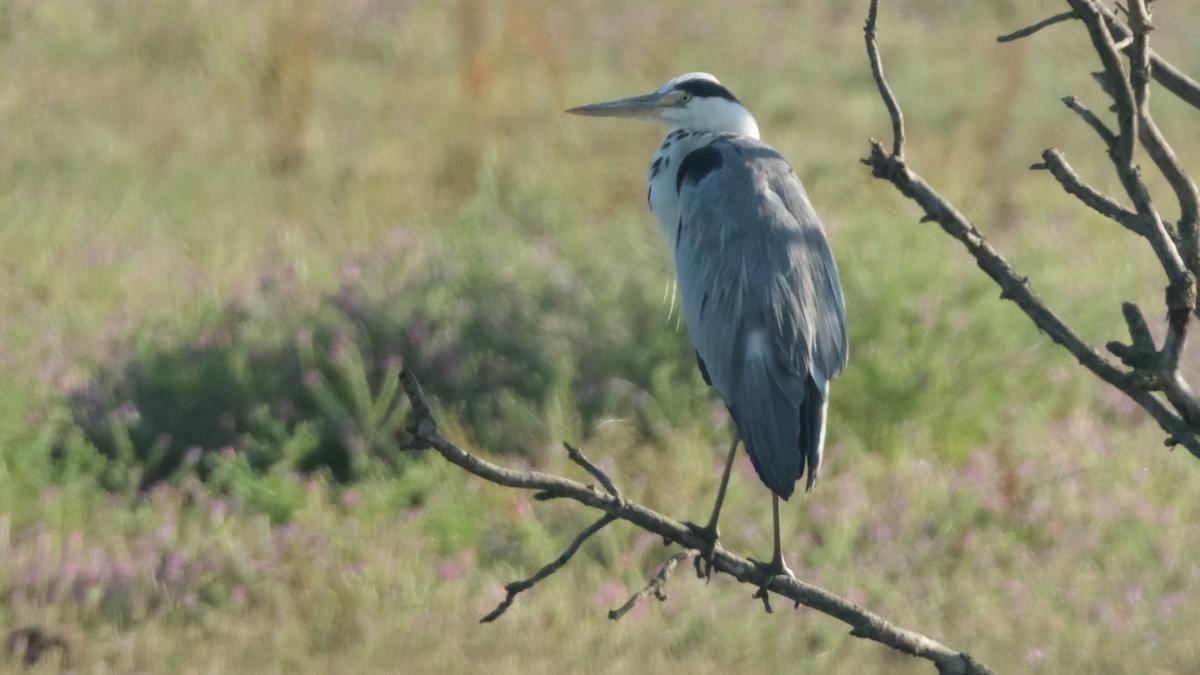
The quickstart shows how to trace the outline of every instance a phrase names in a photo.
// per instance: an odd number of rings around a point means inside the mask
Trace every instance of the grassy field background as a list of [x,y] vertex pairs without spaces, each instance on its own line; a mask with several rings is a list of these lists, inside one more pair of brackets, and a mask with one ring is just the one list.
[[[667,602],[641,606],[619,623],[605,618],[673,552],[627,527],[613,526],[491,626],[476,622],[503,597],[503,586],[551,560],[594,515],[479,483],[431,456],[400,456],[395,373],[410,366],[437,398],[445,435],[508,464],[574,473],[558,444],[581,443],[630,496],[678,518],[702,519],[711,505],[730,422],[698,376],[672,297],[670,258],[645,207],[645,169],[663,131],[648,125],[570,118],[564,107],[643,92],[691,69],[715,72],[757,116],[765,139],[791,159],[822,216],[842,272],[851,327],[851,365],[833,387],[827,468],[815,493],[786,504],[786,547],[797,575],[1009,672],[1174,673],[1199,670],[1200,467],[1187,453],[1164,450],[1161,431],[1126,398],[1099,385],[998,295],[962,250],[859,164],[870,139],[890,133],[861,46],[866,2],[546,2],[201,1],[144,3],[11,0],[0,5],[0,629],[39,625],[67,639],[74,672],[523,672],[931,672],[927,665],[848,636],[844,626],[807,609],[765,615],[746,589],[719,578],[708,585],[678,574]],[[1118,302],[1131,299],[1160,317],[1163,281],[1146,246],[1067,198],[1048,176],[1027,171],[1045,147],[1057,146],[1092,184],[1114,192],[1119,184],[1087,129],[1057,99],[1075,93],[1097,111],[1107,107],[1088,73],[1098,67],[1080,25],[1066,24],[1011,46],[993,38],[1063,9],[1057,3],[882,2],[880,39],[888,73],[907,116],[910,164],[955,201],[1092,343],[1124,338]],[[769,498],[744,458],[737,465],[723,524],[724,544],[763,557],[771,544]],[[1156,49],[1186,71],[1200,74],[1193,2],[1158,3]],[[1155,90],[1160,123],[1194,172],[1200,152],[1196,115]],[[38,669],[60,670],[56,654]]]

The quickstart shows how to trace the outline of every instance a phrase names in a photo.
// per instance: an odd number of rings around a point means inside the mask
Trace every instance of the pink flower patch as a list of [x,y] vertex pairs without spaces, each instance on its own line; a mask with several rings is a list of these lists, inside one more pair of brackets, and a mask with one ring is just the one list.
[[533,510],[530,500],[523,498],[518,498],[511,503],[509,510],[510,515],[514,520],[524,518],[530,516]]
[[459,579],[463,578],[466,574],[476,566],[477,557],[474,549],[468,548],[456,557],[443,559],[438,565],[438,574],[441,579],[447,581]]

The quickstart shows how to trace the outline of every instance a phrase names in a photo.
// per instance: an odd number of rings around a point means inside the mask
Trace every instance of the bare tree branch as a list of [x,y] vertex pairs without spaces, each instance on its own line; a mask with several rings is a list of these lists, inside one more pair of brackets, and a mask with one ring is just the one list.
[[[465,451],[441,436],[427,400],[416,378],[405,370],[399,377],[412,407],[407,430],[412,437],[405,447],[412,449],[432,448],[448,461],[485,480],[506,487],[536,491],[552,497],[570,499],[605,513],[605,517],[591,526],[597,530],[606,519],[618,519],[692,550],[701,550],[707,543],[686,525],[632,501],[569,479],[538,471],[518,471],[499,466]],[[763,567],[718,545],[713,552],[713,568],[755,588],[765,585],[768,590],[835,618],[851,626],[851,634],[883,644],[903,653],[930,660],[943,675],[985,675],[993,672],[968,654],[954,650],[922,634],[899,627],[855,604],[810,584],[782,575],[770,576]],[[560,559],[568,559],[574,551],[570,549]],[[587,537],[580,535],[575,542],[580,543]]]
[[1183,250],[1182,254],[1186,268],[1195,276],[1200,276],[1200,243],[1197,239],[1198,221],[1200,214],[1200,195],[1195,184],[1180,165],[1173,151],[1153,120],[1149,106],[1149,76],[1151,69],[1148,41],[1149,33],[1153,28],[1148,10],[1144,0],[1132,0],[1129,9],[1134,44],[1129,54],[1131,61],[1130,80],[1135,89],[1139,127],[1139,140],[1175,192],[1181,211],[1180,219],[1177,225]]
[[1187,329],[1190,321],[1191,313],[1185,310],[1180,310],[1179,305],[1194,306],[1196,299],[1196,288],[1194,278],[1188,278],[1186,288],[1181,289],[1170,284],[1166,291],[1168,306],[1168,331],[1160,356],[1161,360],[1160,367],[1165,393],[1168,399],[1193,428],[1200,428],[1200,401],[1180,371],[1180,360],[1187,341]]
[[865,38],[872,71],[877,87],[889,113],[893,129],[893,146],[892,155],[899,158],[903,157],[904,133],[903,116],[897,100],[883,76],[881,58],[876,42],[877,0],[872,0],[869,7],[869,11],[864,31]]
[[1042,153],[1043,162],[1030,166],[1036,170],[1048,170],[1065,190],[1102,215],[1119,223],[1136,234],[1144,235],[1142,224],[1136,214],[1084,183],[1059,151],[1054,149],[1048,149]]
[[1094,129],[1104,142],[1107,147],[1111,148],[1115,146],[1117,142],[1117,136],[1089,109],[1085,106],[1074,96],[1065,96],[1062,100],[1065,105],[1077,114]]
[[570,458],[585,469],[587,472],[597,479],[609,494],[615,497],[620,497],[620,493],[607,475],[587,459],[582,452],[582,451],[565,442],[563,444]]
[[1193,277],[1200,275],[1200,196],[1196,185],[1180,165],[1176,156],[1147,110],[1141,114],[1140,139],[1144,148],[1166,179],[1176,194],[1180,207],[1180,218],[1176,227],[1178,231],[1184,266]]
[[[1110,145],[1110,155],[1123,185],[1134,204],[1143,225],[1144,233],[1162,264],[1167,276],[1166,302],[1168,310],[1168,330],[1160,365],[1164,392],[1183,420],[1193,429],[1200,427],[1200,402],[1178,369],[1180,353],[1185,343],[1191,316],[1197,311],[1196,275],[1200,273],[1200,199],[1196,186],[1179,164],[1174,154],[1154,122],[1149,109],[1149,79],[1152,67],[1149,47],[1150,19],[1144,0],[1132,0],[1129,7],[1131,26],[1116,28],[1121,24],[1107,8],[1093,0],[1068,0],[1087,27],[1094,47],[1104,66],[1106,90],[1113,97],[1120,129],[1115,143]],[[1175,192],[1181,211],[1178,236],[1161,218],[1133,160],[1133,150],[1139,140]],[[1131,63],[1127,75],[1117,53],[1123,47]],[[1130,40],[1128,45],[1119,48],[1113,41],[1114,33]]]
[[1133,303],[1125,302],[1121,307],[1131,338],[1130,346],[1115,341],[1107,343],[1106,348],[1121,359],[1123,363],[1147,379],[1142,385],[1145,390],[1161,390],[1160,376],[1157,367],[1159,360],[1159,354],[1146,321],[1139,307]]
[[[1183,73],[1162,58],[1152,50],[1147,51],[1151,66],[1151,76],[1171,93],[1192,106],[1200,109],[1200,84]],[[1132,48],[1130,28],[1125,25],[1105,6],[1099,4],[1098,9],[1102,14],[1110,32],[1122,46],[1122,50]]]
[[[1179,356],[1184,344],[1192,312],[1196,310],[1195,274],[1200,273],[1200,250],[1197,239],[1198,196],[1196,186],[1183,170],[1152,118],[1149,107],[1150,91],[1149,33],[1153,29],[1145,0],[1130,0],[1128,11],[1132,43],[1128,52],[1130,67],[1128,81],[1133,97],[1134,127],[1142,144],[1175,192],[1180,206],[1179,243],[1184,248],[1178,265],[1173,258],[1163,261],[1168,277],[1166,300],[1168,311],[1168,334],[1165,341],[1161,366],[1164,390],[1169,400],[1189,423],[1194,425],[1200,422],[1200,403],[1178,369]],[[1088,0],[1095,9],[1096,36],[1109,30],[1108,9]],[[1151,232],[1151,241],[1165,248],[1167,239],[1174,247],[1176,240],[1160,223]],[[1123,96],[1117,99],[1118,113],[1127,102]],[[1094,37],[1093,41],[1098,51],[1103,51],[1105,45]],[[1129,170],[1136,171],[1130,159]],[[1118,171],[1125,172],[1127,167],[1120,166]],[[1084,14],[1086,24],[1091,14]],[[1115,74],[1109,69],[1110,80]]]
[[[1144,366],[1126,371],[1085,342],[1033,292],[1032,287],[953,205],[909,169],[900,153],[887,154],[879,142],[872,140],[870,156],[862,161],[872,168],[873,175],[888,181],[925,211],[921,221],[934,221],[963,244],[979,265],[1001,288],[1001,298],[1013,300],[1038,328],[1077,358],[1082,365],[1135,400],[1170,434],[1168,445],[1180,444],[1200,458],[1200,404],[1178,369],[1190,314],[1196,306],[1196,285],[1175,244],[1175,239],[1160,217],[1133,161],[1133,152],[1139,138],[1139,129],[1149,117],[1143,105],[1148,99],[1145,74],[1149,72],[1150,54],[1145,38],[1149,17],[1144,17],[1130,36],[1135,63],[1140,63],[1143,77],[1127,76],[1103,14],[1092,0],[1069,0],[1073,16],[1082,19],[1105,68],[1105,81],[1114,99],[1119,128],[1115,134],[1072,98],[1066,102],[1100,134],[1135,210],[1130,211],[1084,184],[1056,150],[1043,152],[1044,163],[1032,167],[1051,171],[1060,184],[1090,207],[1147,238],[1167,273],[1168,333],[1162,353],[1156,353],[1158,374],[1149,374]],[[877,0],[872,0],[867,23],[867,47],[874,75],[894,128],[904,132],[897,102],[883,74],[874,34]],[[1129,348],[1114,342],[1110,349],[1125,361],[1147,351],[1133,323],[1129,325],[1135,344]],[[1153,393],[1162,388],[1170,407]]]
[[[1126,51],[1130,61],[1129,81],[1134,93],[1135,113],[1137,122],[1138,138],[1176,193],[1182,211],[1180,224],[1191,231],[1192,244],[1194,244],[1198,200],[1195,186],[1179,165],[1174,154],[1154,122],[1149,109],[1150,83],[1149,33],[1153,28],[1145,0],[1131,0],[1129,8],[1129,15],[1131,20],[1132,42],[1131,48]],[[1198,268],[1194,265],[1186,265],[1195,275]],[[1188,255],[1186,250],[1184,256],[1186,264]]]
[[1142,379],[1131,376],[1087,344],[1052,311],[1032,289],[1027,278],[1016,273],[1008,262],[947,200],[934,190],[919,176],[908,169],[903,160],[887,155],[879,143],[875,141],[872,145],[872,155],[863,161],[872,167],[873,175],[889,181],[903,194],[925,209],[927,217],[936,222],[949,234],[963,243],[982,269],[1001,287],[1001,298],[1014,301],[1034,322],[1049,337],[1072,353],[1080,363],[1104,380],[1127,394],[1147,410],[1175,441],[1200,458],[1200,439],[1182,418],[1141,387]]
[[[1151,49],[1147,51],[1153,79],[1175,96],[1194,107],[1200,109],[1200,84],[1176,68]],[[998,42],[1014,41],[1034,34],[1047,27],[1080,17],[1073,10],[1055,15],[1028,27],[997,37]],[[1130,29],[1102,4],[1099,8],[1103,15],[1117,47],[1122,50],[1129,50],[1134,46]]]
[[607,513],[591,525],[580,532],[564,552],[556,559],[542,568],[530,578],[505,585],[506,598],[491,612],[483,617],[479,622],[486,623],[491,622],[500,617],[511,605],[518,594],[533,587],[565,565],[574,555],[586,540],[616,519],[612,514]]
[[1052,16],[1028,27],[997,37],[997,42],[1003,43],[1017,40],[1031,35],[1049,26],[1077,18],[1073,11],[1068,11]]
[[1114,143],[1109,145],[1109,152],[1121,183],[1143,223],[1144,230],[1170,281],[1189,274],[1174,240],[1153,204],[1149,191],[1142,179],[1133,157],[1134,151],[1139,138],[1142,119],[1140,102],[1146,100],[1148,61],[1145,31],[1135,33],[1131,49],[1140,56],[1134,56],[1141,64],[1135,63],[1127,76],[1117,47],[1113,41],[1099,4],[1091,0],[1068,0],[1087,28],[1094,48],[1103,65],[1107,90],[1113,98],[1118,120],[1118,132]]
[[631,610],[643,598],[652,594],[661,601],[665,601],[667,597],[664,590],[665,585],[678,563],[688,558],[690,554],[681,550],[670,557],[646,586],[630,597],[626,603],[616,610],[611,610],[608,615],[611,620],[618,620]]

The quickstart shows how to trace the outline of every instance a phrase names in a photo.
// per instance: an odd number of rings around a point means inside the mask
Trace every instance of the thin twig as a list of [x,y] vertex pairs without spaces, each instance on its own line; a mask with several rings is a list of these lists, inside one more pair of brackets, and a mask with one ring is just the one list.
[[[1123,186],[1143,224],[1146,236],[1164,268],[1170,288],[1186,290],[1189,276],[1193,276],[1177,245],[1177,240],[1156,209],[1133,157],[1134,146],[1140,140],[1149,152],[1169,170],[1181,170],[1149,116],[1147,74],[1150,68],[1147,36],[1149,25],[1142,6],[1136,25],[1130,29],[1134,41],[1129,48],[1131,65],[1127,76],[1110,31],[1111,11],[1092,0],[1069,0],[1087,28],[1094,48],[1104,66],[1104,78],[1108,92],[1113,98],[1118,120],[1117,142],[1111,147],[1110,156]],[[1196,266],[1200,267],[1200,249],[1196,248],[1195,185],[1190,186],[1191,197],[1181,196],[1181,207],[1193,228],[1185,242],[1189,257],[1197,259]],[[1174,318],[1171,325],[1176,330],[1182,330],[1180,319]],[[1175,297],[1168,297],[1169,306],[1178,301],[1178,296],[1188,293],[1177,293]],[[1189,192],[1187,185],[1179,184],[1177,194]]]
[[[1136,122],[1134,92],[1127,78],[1112,37],[1096,4],[1090,0],[1068,0],[1088,30],[1095,50],[1103,65],[1109,94],[1113,97],[1118,120],[1117,143],[1113,146],[1114,161],[1120,165],[1131,165],[1136,135]],[[1139,202],[1147,201],[1143,195],[1131,195],[1140,214],[1149,209]]]
[[1164,393],[1186,421],[1194,427],[1200,427],[1200,401],[1179,369],[1180,360],[1186,344],[1191,312],[1182,311],[1172,305],[1194,306],[1196,301],[1195,279],[1190,277],[1183,282],[1188,284],[1187,288],[1181,289],[1169,286],[1167,290],[1168,308],[1168,330],[1160,356],[1160,366]]
[[1074,96],[1066,96],[1061,99],[1066,106],[1076,113],[1098,133],[1108,149],[1114,148],[1117,142],[1117,136],[1091,110],[1084,105]]
[[1180,207],[1180,216],[1177,224],[1177,228],[1184,266],[1195,276],[1200,276],[1200,194],[1195,183],[1182,167],[1172,149],[1147,110],[1143,115],[1139,126],[1142,145],[1174,191]]
[[893,137],[893,147],[892,154],[897,158],[903,157],[904,141],[904,133],[903,116],[897,100],[885,79],[880,55],[876,40],[876,25],[878,0],[871,0],[868,15],[864,29],[865,39],[872,72],[878,89],[887,109],[892,123]]
[[505,586],[506,597],[495,609],[480,620],[481,624],[491,622],[500,617],[511,605],[518,594],[533,587],[539,582],[548,577],[566,564],[586,540],[612,522],[617,519],[614,515],[607,513],[580,533],[560,556],[542,568],[530,578],[520,581],[510,583]]
[[1102,215],[1118,223],[1137,234],[1144,235],[1143,224],[1136,214],[1085,183],[1081,179],[1058,150],[1051,148],[1043,152],[1043,162],[1032,166],[1036,170],[1047,170],[1067,192]]
[[[1185,272],[1185,265],[1175,244],[1152,201],[1150,194],[1134,161],[1134,151],[1139,135],[1138,101],[1145,95],[1144,86],[1136,86],[1126,73],[1104,17],[1101,6],[1092,0],[1068,0],[1087,28],[1094,48],[1104,67],[1104,79],[1108,93],[1113,97],[1118,123],[1116,141],[1110,147],[1110,155],[1119,178],[1137,213],[1142,220],[1145,234],[1164,268],[1169,279],[1174,279]],[[1135,40],[1144,52],[1145,43]]]
[[1163,372],[1163,390],[1167,397],[1189,424],[1200,427],[1200,399],[1194,392],[1177,368],[1169,365],[1164,365]]
[[[1148,54],[1151,66],[1151,77],[1178,98],[1196,108],[1200,109],[1200,84],[1172,65],[1151,49]],[[1120,19],[1103,5],[1099,5],[1098,8],[1115,40],[1126,50],[1132,48],[1131,31]]]
[[586,470],[591,475],[597,479],[609,494],[615,497],[620,497],[620,493],[609,477],[589,460],[585,456],[582,451],[566,442],[562,443],[570,458]]
[[1072,10],[1055,15],[1030,26],[996,38],[1001,43],[1013,41],[1029,36],[1049,26],[1077,18],[1076,14]]
[[619,608],[608,613],[608,617],[612,620],[618,620],[631,610],[642,598],[652,594],[660,601],[665,601],[667,598],[664,587],[678,563],[684,560],[692,554],[685,551],[676,553],[668,559],[646,586],[631,596],[626,603]]
[[1140,141],[1175,193],[1180,207],[1180,217],[1178,225],[1184,263],[1193,276],[1200,276],[1200,195],[1195,184],[1179,163],[1172,149],[1152,118],[1149,106],[1150,91],[1149,86],[1151,67],[1149,44],[1149,33],[1153,28],[1149,12],[1144,0],[1131,0],[1128,12],[1134,44],[1128,54],[1131,62],[1130,81],[1135,93]]
[[[407,370],[400,374],[401,383],[412,405],[407,431],[414,436],[413,445],[435,449],[446,460],[483,479],[502,486],[543,492],[571,499],[634,525],[667,541],[676,542],[692,550],[701,550],[706,542],[686,525],[632,501],[565,478],[537,471],[518,471],[499,466],[467,452],[441,436],[416,378]],[[762,567],[717,545],[713,555],[713,568],[743,583],[762,586],[765,581],[769,590],[850,625],[852,634],[934,662],[941,673],[958,673],[964,675],[984,675],[992,672],[965,653],[954,650],[927,636],[900,627],[857,605],[810,584],[784,576],[766,577]]]
[[[1093,43],[1104,63],[1103,85],[1116,102],[1117,111],[1122,120],[1122,135],[1116,136],[1093,114],[1071,96],[1063,100],[1104,138],[1105,144],[1121,158],[1116,169],[1140,213],[1147,214],[1148,196],[1143,204],[1140,197],[1146,193],[1132,164],[1134,132],[1175,193],[1181,212],[1178,228],[1183,266],[1200,278],[1200,192],[1183,168],[1150,115],[1148,82],[1153,78],[1182,100],[1200,109],[1200,85],[1166,62],[1148,46],[1148,33],[1152,28],[1146,1],[1133,0],[1126,11],[1131,25],[1126,25],[1106,6],[1090,0],[1072,1],[1073,9],[998,39],[1002,42],[1029,35],[1047,26],[1072,18],[1084,18],[1091,32]],[[1163,260],[1167,273],[1172,276],[1171,249],[1163,240],[1156,241],[1155,229],[1162,229],[1174,243],[1174,231],[1164,225],[1141,228]],[[1130,68],[1128,81],[1115,52],[1124,52],[1129,56]]]

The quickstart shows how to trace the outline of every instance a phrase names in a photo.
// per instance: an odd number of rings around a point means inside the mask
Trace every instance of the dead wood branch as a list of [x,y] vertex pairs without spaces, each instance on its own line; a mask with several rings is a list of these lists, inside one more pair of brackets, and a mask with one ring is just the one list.
[[1025,28],[997,37],[997,42],[1009,42],[1032,35],[1037,32],[1052,25],[1077,18],[1073,11],[1068,11],[1050,17]]
[[[412,449],[432,448],[448,461],[482,479],[506,487],[533,491],[549,498],[570,499],[605,513],[603,517],[582,533],[565,553],[529,580],[527,588],[549,576],[566,562],[588,536],[614,520],[625,521],[664,540],[698,552],[706,542],[685,524],[648,508],[612,492],[562,477],[538,471],[518,471],[497,465],[465,451],[440,435],[429,404],[415,376],[405,370],[399,378],[412,408],[407,430],[411,437],[405,447]],[[903,653],[930,660],[943,675],[981,675],[993,672],[968,654],[954,650],[927,636],[898,626],[849,601],[810,584],[783,576],[766,577],[763,567],[718,545],[713,554],[713,568],[757,589],[765,584],[769,591],[828,615],[851,626],[850,634],[886,645]],[[494,615],[500,615],[522,589],[509,591],[510,595]],[[661,583],[655,586],[652,581],[649,593],[661,591]],[[510,585],[510,590],[522,586],[525,582]],[[591,464],[594,476],[601,471]],[[659,572],[665,579],[670,571]]]
[[[1200,109],[1200,84],[1171,64],[1151,49],[1147,51],[1151,67],[1151,77],[1168,91],[1193,107]],[[1078,17],[1073,10],[1055,15],[1030,26],[998,37],[997,42],[1007,42],[1031,36],[1043,29]],[[1117,45],[1123,50],[1132,49],[1133,43],[1130,29],[1110,10],[1101,5],[1100,9]]]
[[680,551],[669,558],[645,587],[631,596],[627,602],[618,609],[610,611],[608,615],[610,619],[615,620],[619,619],[631,610],[643,598],[651,594],[660,601],[665,601],[667,597],[664,589],[665,585],[678,563],[688,558],[690,553]]
[[615,516],[607,513],[580,533],[560,556],[542,568],[530,578],[505,585],[506,598],[491,612],[483,617],[479,622],[484,623],[491,622],[500,617],[511,605],[518,594],[533,587],[539,582],[551,575],[567,563],[585,541],[593,535],[615,520]]
[[[1130,303],[1123,309],[1134,344],[1109,343],[1109,351],[1121,358],[1119,364],[1088,344],[1035,293],[1028,278],[1018,273],[961,212],[909,168],[899,148],[904,126],[895,97],[883,74],[874,34],[877,0],[871,0],[866,27],[868,52],[874,76],[894,129],[899,129],[894,151],[888,155],[881,143],[872,139],[870,155],[863,160],[876,177],[884,179],[925,211],[921,221],[934,221],[963,244],[979,265],[1001,288],[1001,298],[1012,300],[1045,334],[1076,357],[1083,366],[1136,401],[1169,435],[1167,445],[1181,445],[1200,458],[1200,402],[1178,367],[1192,317],[1198,312],[1196,278],[1200,273],[1200,215],[1200,200],[1193,182],[1154,123],[1149,106],[1149,78],[1161,68],[1149,46],[1150,17],[1145,0],[1130,0],[1131,26],[1123,26],[1107,8],[1092,0],[1068,0],[1071,10],[1006,37],[1016,39],[1072,17],[1082,21],[1104,68],[1100,78],[1114,105],[1117,121],[1115,131],[1072,96],[1063,101],[1097,132],[1118,175],[1132,209],[1087,185],[1070,167],[1060,151],[1050,148],[1032,168],[1048,170],[1065,190],[1098,213],[1145,238],[1155,253],[1166,277],[1167,332],[1162,348],[1157,350],[1144,325],[1127,319],[1142,312]],[[1175,226],[1163,220],[1134,160],[1134,151],[1140,143],[1174,191],[1182,216]]]

